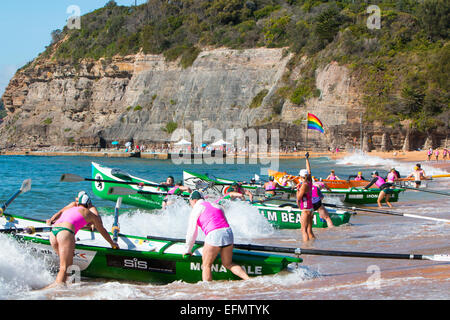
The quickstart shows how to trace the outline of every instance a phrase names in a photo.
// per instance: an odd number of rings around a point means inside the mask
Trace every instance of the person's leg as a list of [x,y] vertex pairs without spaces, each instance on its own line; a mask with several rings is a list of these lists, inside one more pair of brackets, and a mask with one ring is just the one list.
[[329,228],[333,228],[334,226],[334,225],[328,212],[324,206],[322,205],[318,210],[320,218],[324,219],[327,223],[327,225]]
[[225,268],[229,270],[234,274],[244,280],[246,280],[250,278],[242,267],[232,262],[233,250],[233,245],[223,248],[221,248],[220,252],[221,256],[222,264]]
[[73,264],[73,259],[75,246],[75,242],[74,235],[67,231],[62,231],[56,236],[59,248],[60,267],[54,284],[62,284],[66,282],[67,276],[67,268]]
[[308,225],[307,230],[310,241],[311,240],[315,239],[315,235],[314,237],[312,226],[313,228],[313,221],[314,213],[311,209],[311,211],[309,211],[308,220]]
[[205,281],[212,281],[212,276],[211,267],[220,251],[221,248],[219,247],[212,246],[206,243],[205,243],[203,247],[202,260],[202,280]]
[[378,206],[379,207],[381,208],[382,206],[381,202],[385,197],[385,193],[384,191],[380,191],[379,196],[377,200]]
[[391,208],[393,207],[391,203],[389,202],[390,196],[390,194],[388,193],[386,193],[385,200],[387,205]]
[[309,241],[309,236],[307,231],[308,225],[308,213],[307,215],[306,211],[302,211],[300,219],[301,227],[302,238],[303,242],[305,242]]

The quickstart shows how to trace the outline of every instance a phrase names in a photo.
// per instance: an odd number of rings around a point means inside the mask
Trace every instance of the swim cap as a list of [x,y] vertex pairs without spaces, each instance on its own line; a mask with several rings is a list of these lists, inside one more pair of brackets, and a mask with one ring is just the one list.
[[379,175],[378,172],[379,171],[374,171],[373,170],[372,175]]
[[358,172],[358,175],[362,175],[362,172]]
[[200,192],[199,191],[196,191],[192,192],[192,193],[190,197],[190,200],[193,200],[204,199],[204,198]]
[[302,177],[306,177],[308,175],[308,171],[306,169],[302,169],[301,171],[300,169],[299,176]]
[[79,203],[80,205],[91,206],[92,204],[90,197],[89,197],[86,193],[82,195],[80,199],[79,197]]
[[274,177],[273,176],[269,176],[269,180],[272,181],[274,181]]
[[77,196],[79,200],[80,200],[83,195],[88,193],[84,192],[86,191],[81,191],[77,194],[79,195]]

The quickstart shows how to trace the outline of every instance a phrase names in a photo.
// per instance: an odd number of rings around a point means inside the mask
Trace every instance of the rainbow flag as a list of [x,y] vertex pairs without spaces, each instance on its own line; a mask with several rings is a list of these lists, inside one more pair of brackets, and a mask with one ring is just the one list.
[[318,131],[322,133],[324,133],[324,128],[322,123],[314,114],[308,113],[307,119],[308,123],[307,124],[307,128],[310,129]]

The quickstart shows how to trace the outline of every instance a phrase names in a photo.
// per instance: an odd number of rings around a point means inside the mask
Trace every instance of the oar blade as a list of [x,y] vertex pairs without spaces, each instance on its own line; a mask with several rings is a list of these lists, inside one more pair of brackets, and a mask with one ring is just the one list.
[[121,208],[119,207],[121,207],[123,198],[121,197],[120,196],[117,200],[116,205],[116,207],[115,207],[117,210]]
[[21,193],[25,193],[31,190],[31,189],[32,180],[30,179],[26,179],[28,180],[23,181],[22,185],[20,191],[21,189]]
[[85,178],[82,177],[77,175],[71,174],[63,174],[60,179],[60,182],[81,182],[85,181]]
[[136,194],[139,192],[137,191],[132,189],[120,187],[110,187],[108,190],[108,195],[131,195]]
[[436,254],[438,255],[427,256],[423,256],[423,259],[435,261],[446,262],[450,262],[450,255],[446,254]]

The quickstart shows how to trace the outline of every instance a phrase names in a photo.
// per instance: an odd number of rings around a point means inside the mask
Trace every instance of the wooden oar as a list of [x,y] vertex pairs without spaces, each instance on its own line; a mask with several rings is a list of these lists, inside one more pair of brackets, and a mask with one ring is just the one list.
[[425,216],[411,214],[396,212],[371,209],[352,207],[343,206],[332,204],[323,203],[324,206],[327,207],[339,208],[354,211],[359,211],[375,213],[391,215],[401,216],[413,218],[423,219],[436,221],[450,223],[450,219],[437,218]]
[[[261,245],[243,244],[234,244],[234,248],[252,251],[274,252],[291,254],[302,255],[311,255],[334,256],[348,257],[367,258],[392,259],[421,260],[426,260],[450,262],[450,255],[445,254],[441,255],[427,255],[407,254],[385,253],[354,252],[344,251],[321,250],[313,249],[291,248]],[[148,236],[147,239],[177,242],[185,242],[185,239],[177,239],[161,237]],[[197,240],[196,244],[202,245],[205,243]]]
[[0,233],[10,234],[15,233],[26,233],[31,235],[32,234],[39,232],[50,232],[52,229],[52,227],[35,227],[29,226],[31,227],[21,228],[1,229],[0,228]]
[[409,187],[397,185],[393,185],[400,188],[402,188],[411,190],[415,190],[418,191],[431,193],[436,194],[448,196],[450,196],[450,193],[439,191],[429,190],[421,189],[413,187]]
[[115,208],[115,212],[113,226],[112,225],[113,241],[115,243],[117,243],[118,237],[120,231],[119,224],[118,219],[119,221],[119,210],[121,206],[122,202],[122,197],[119,197],[117,200]]
[[0,207],[0,216],[3,214],[6,209],[20,194],[28,192],[31,188],[31,184],[32,180],[30,179],[26,179],[28,180],[24,180],[20,189],[9,199]]
[[106,180],[96,179],[84,178],[80,176],[72,174],[63,174],[60,179],[61,182],[80,182],[87,181],[94,182],[111,183],[128,185],[145,186],[168,188],[166,185],[164,185],[149,183],[128,182],[124,181]]

